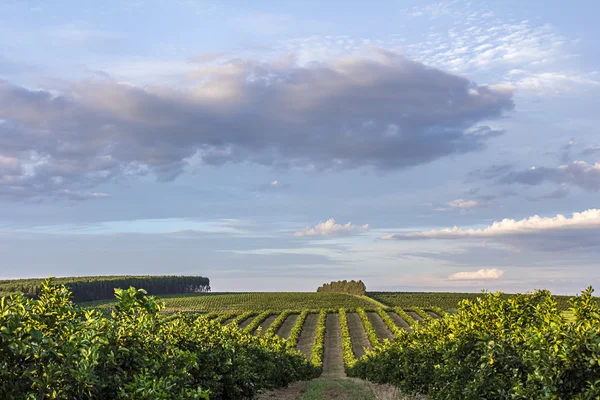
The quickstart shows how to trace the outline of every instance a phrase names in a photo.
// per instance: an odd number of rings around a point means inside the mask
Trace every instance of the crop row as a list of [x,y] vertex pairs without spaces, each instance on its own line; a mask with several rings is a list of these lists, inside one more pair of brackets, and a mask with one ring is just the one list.
[[326,325],[327,311],[323,309],[320,311],[316,329],[314,343],[312,348],[311,361],[312,365],[318,368],[322,368],[323,364],[324,342],[324,338],[326,329]]
[[308,310],[303,310],[299,315],[293,327],[287,340],[287,345],[291,348],[295,348],[298,342],[305,321],[307,316],[308,316],[309,312]]
[[282,312],[278,315],[278,316],[268,328],[264,333],[265,336],[272,336],[276,335],[278,331],[281,326],[285,321],[292,313],[292,311],[290,310],[286,310]]
[[405,312],[402,308],[398,307],[394,307],[393,310],[396,314],[402,318],[410,327],[414,329],[418,322],[416,321]]
[[357,313],[361,320],[367,336],[372,346],[374,347],[380,344],[380,339],[372,325],[365,310],[363,309],[356,309]]
[[413,311],[422,318],[423,318],[423,321],[426,322],[432,320],[433,318],[421,308],[419,307],[411,307],[411,311]]
[[394,337],[398,335],[402,329],[398,327],[394,321],[392,319],[386,312],[384,309],[380,308],[376,310],[377,313],[388,328]]
[[356,358],[353,351],[353,347],[350,333],[347,318],[346,310],[342,308],[339,310],[340,328],[341,338],[342,344],[342,348],[343,358],[345,369],[351,369],[356,362]]
[[271,311],[264,311],[256,316],[244,329],[245,330],[250,333],[252,333],[258,328],[261,323],[269,317],[272,313]]

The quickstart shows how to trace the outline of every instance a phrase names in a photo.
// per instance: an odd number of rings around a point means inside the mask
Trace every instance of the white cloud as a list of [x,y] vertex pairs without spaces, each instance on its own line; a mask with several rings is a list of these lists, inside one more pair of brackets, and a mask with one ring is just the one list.
[[321,222],[313,227],[307,227],[304,229],[296,232],[292,235],[297,237],[316,236],[321,236],[338,235],[347,234],[355,232],[365,231],[369,229],[369,225],[367,224],[360,226],[355,225],[350,222],[343,225],[336,223],[334,218],[331,218],[325,222]]
[[380,238],[385,240],[446,239],[475,238],[489,238],[507,236],[513,236],[534,235],[549,231],[576,230],[587,230],[600,229],[600,209],[590,209],[585,211],[573,213],[571,218],[558,214],[554,217],[541,217],[537,215],[517,221],[513,219],[504,219],[500,221],[496,221],[491,225],[485,228],[479,229],[465,229],[456,227],[438,230],[415,232],[385,236]]
[[466,209],[479,207],[482,205],[480,201],[474,200],[473,200],[456,199],[448,203],[449,206],[453,208],[468,208]]
[[491,269],[480,269],[476,271],[460,272],[455,273],[450,275],[447,279],[454,280],[470,280],[493,279],[498,279],[503,275],[505,271],[503,270],[493,268]]
[[578,86],[600,86],[600,82],[581,74],[571,74],[552,72],[543,72],[535,73],[522,71],[518,71],[511,74],[510,82],[520,89],[551,95],[574,90]]

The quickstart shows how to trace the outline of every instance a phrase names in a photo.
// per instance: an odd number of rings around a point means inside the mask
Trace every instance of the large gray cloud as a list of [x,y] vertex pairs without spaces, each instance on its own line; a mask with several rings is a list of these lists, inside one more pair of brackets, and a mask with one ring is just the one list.
[[574,162],[554,168],[548,167],[534,167],[524,170],[513,170],[500,176],[497,181],[504,184],[518,183],[526,185],[538,185],[546,182],[550,182],[565,185],[574,185],[589,191],[596,191],[600,189],[600,162],[593,164],[589,164],[584,161],[574,161]]
[[479,86],[462,77],[446,73],[391,53],[377,52],[374,56],[337,59],[327,64],[298,65],[291,59],[266,62],[235,60],[217,65],[200,64],[195,72],[185,76],[185,89],[156,86],[142,88],[109,80],[93,80],[64,84],[60,87],[33,90],[0,81],[0,194],[22,198],[53,195],[65,190],[84,195],[98,183],[151,172],[163,181],[175,179],[190,162],[215,165],[248,162],[271,166],[317,170],[368,167],[385,170],[414,166],[446,156],[480,150],[489,138],[502,133],[484,125],[484,121],[496,117],[513,108],[512,90],[500,87]]

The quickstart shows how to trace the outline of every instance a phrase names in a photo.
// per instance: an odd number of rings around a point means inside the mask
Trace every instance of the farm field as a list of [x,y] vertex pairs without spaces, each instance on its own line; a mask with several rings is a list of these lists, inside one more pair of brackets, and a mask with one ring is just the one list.
[[[227,319],[223,324],[237,323],[239,329],[247,331],[256,335],[264,335],[269,332],[284,339],[313,363],[322,363],[323,371],[323,376],[345,377],[340,315],[339,310],[328,308],[315,312],[304,311],[304,318],[300,318],[298,313],[292,313],[288,311],[279,312],[239,311],[233,314],[227,313]],[[359,308],[354,312],[347,312],[347,316],[352,348],[352,357],[357,358],[361,357],[367,349],[371,349],[376,344],[393,339],[393,335],[378,313]],[[403,318],[393,310],[384,310],[385,315],[393,315],[394,326],[398,332],[406,329],[410,325],[414,325],[415,320],[407,320],[406,314]],[[275,321],[279,321],[279,327],[270,328]],[[315,345],[321,341],[320,349]],[[320,318],[321,314],[325,314],[325,318]],[[433,311],[429,312],[437,316]],[[295,335],[291,334],[296,331]]]
[[[447,310],[451,310],[456,309],[460,301],[465,299],[472,300],[483,297],[483,293],[433,292],[367,292],[367,296],[389,307],[420,307],[424,308],[431,307],[438,307]],[[566,296],[554,295],[553,298],[557,303],[559,310],[567,310],[569,306],[568,302],[571,296]],[[514,295],[508,294],[502,294],[501,298],[506,299]]]
[[[339,293],[295,292],[251,292],[247,293],[213,293],[187,294],[160,296],[166,307],[164,313],[171,313],[180,311],[195,312],[265,311],[270,310],[274,312],[288,310],[304,310],[337,309],[344,307],[348,309],[365,308],[372,308],[376,305],[371,302],[358,296]],[[83,306],[104,309],[111,308],[116,301],[98,301],[82,303]]]
[[[3,317],[40,312],[44,318],[58,314],[51,310],[58,304],[64,304],[65,315],[70,315],[73,306],[78,310],[81,334],[88,334],[87,324],[92,323],[113,327],[118,332],[137,335],[140,345],[151,334],[161,341],[169,340],[173,348],[186,344],[180,340],[192,334],[200,344],[206,339],[213,343],[206,351],[210,361],[215,349],[226,352],[233,346],[251,354],[256,351],[292,366],[291,375],[279,375],[287,367],[267,369],[260,356],[243,358],[265,381],[252,390],[255,395],[261,393],[260,388],[273,389],[263,394],[279,399],[323,398],[303,396],[314,391],[316,397],[326,393],[347,393],[334,398],[345,399],[357,390],[365,391],[364,399],[381,398],[375,392],[382,390],[395,393],[390,399],[412,399],[428,397],[407,397],[406,393],[430,393],[430,378],[421,378],[416,369],[422,368],[423,374],[432,375],[429,357],[444,357],[440,352],[429,353],[433,344],[450,340],[471,340],[472,334],[457,336],[450,333],[473,330],[477,335],[486,329],[498,329],[504,333],[532,327],[530,322],[514,323],[529,318],[537,324],[549,324],[544,330],[559,329],[570,334],[575,343],[584,342],[588,336],[577,337],[578,321],[582,321],[593,330],[598,328],[593,323],[597,299],[589,294],[572,302],[580,307],[569,314],[558,310],[554,298],[547,291],[532,295],[514,295],[488,294],[479,301],[462,306],[459,313],[450,313],[439,305],[450,305],[450,298],[458,295],[445,293],[371,293],[372,298],[364,295],[324,292],[276,293],[272,292],[191,294],[170,295],[153,298],[145,296],[143,291],[130,288],[125,291],[117,289],[116,301],[101,301],[72,304],[54,301],[46,295],[34,300],[24,296],[8,299],[13,311]],[[226,390],[222,382],[202,378],[206,386],[216,394],[215,399],[232,397],[215,393]],[[68,299],[67,288],[48,288],[58,298]],[[226,368],[229,357],[223,352],[225,363],[206,361],[211,368]],[[87,322],[82,313],[90,313],[90,308],[104,311]],[[25,345],[32,339],[43,341],[42,332],[16,342]],[[486,351],[493,351],[493,342],[483,336]],[[285,383],[317,378],[313,381],[295,384],[287,388]],[[20,306],[19,302],[38,302],[39,306]],[[497,359],[486,359],[486,365],[496,365]],[[173,330],[181,333],[174,335],[160,336]],[[421,360],[412,360],[413,349]],[[403,368],[402,376],[393,374],[399,368]],[[488,324],[491,318],[499,319],[495,324]],[[509,357],[522,354],[510,352]],[[227,373],[242,371],[236,368]],[[172,379],[180,379],[177,372]],[[444,368],[449,364],[439,361]],[[412,376],[411,380],[398,377]],[[526,346],[536,345],[534,341]]]

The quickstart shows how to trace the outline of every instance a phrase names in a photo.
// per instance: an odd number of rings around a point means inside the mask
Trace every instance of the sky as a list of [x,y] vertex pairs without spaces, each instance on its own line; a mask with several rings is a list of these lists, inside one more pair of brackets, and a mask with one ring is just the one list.
[[182,0],[30,1],[0,0],[0,278],[125,274],[168,274],[209,276],[213,291],[312,291],[325,281],[362,278],[369,290],[522,292],[546,288],[558,294],[574,294],[590,285],[600,287],[600,69],[598,1],[386,1],[210,1]]

